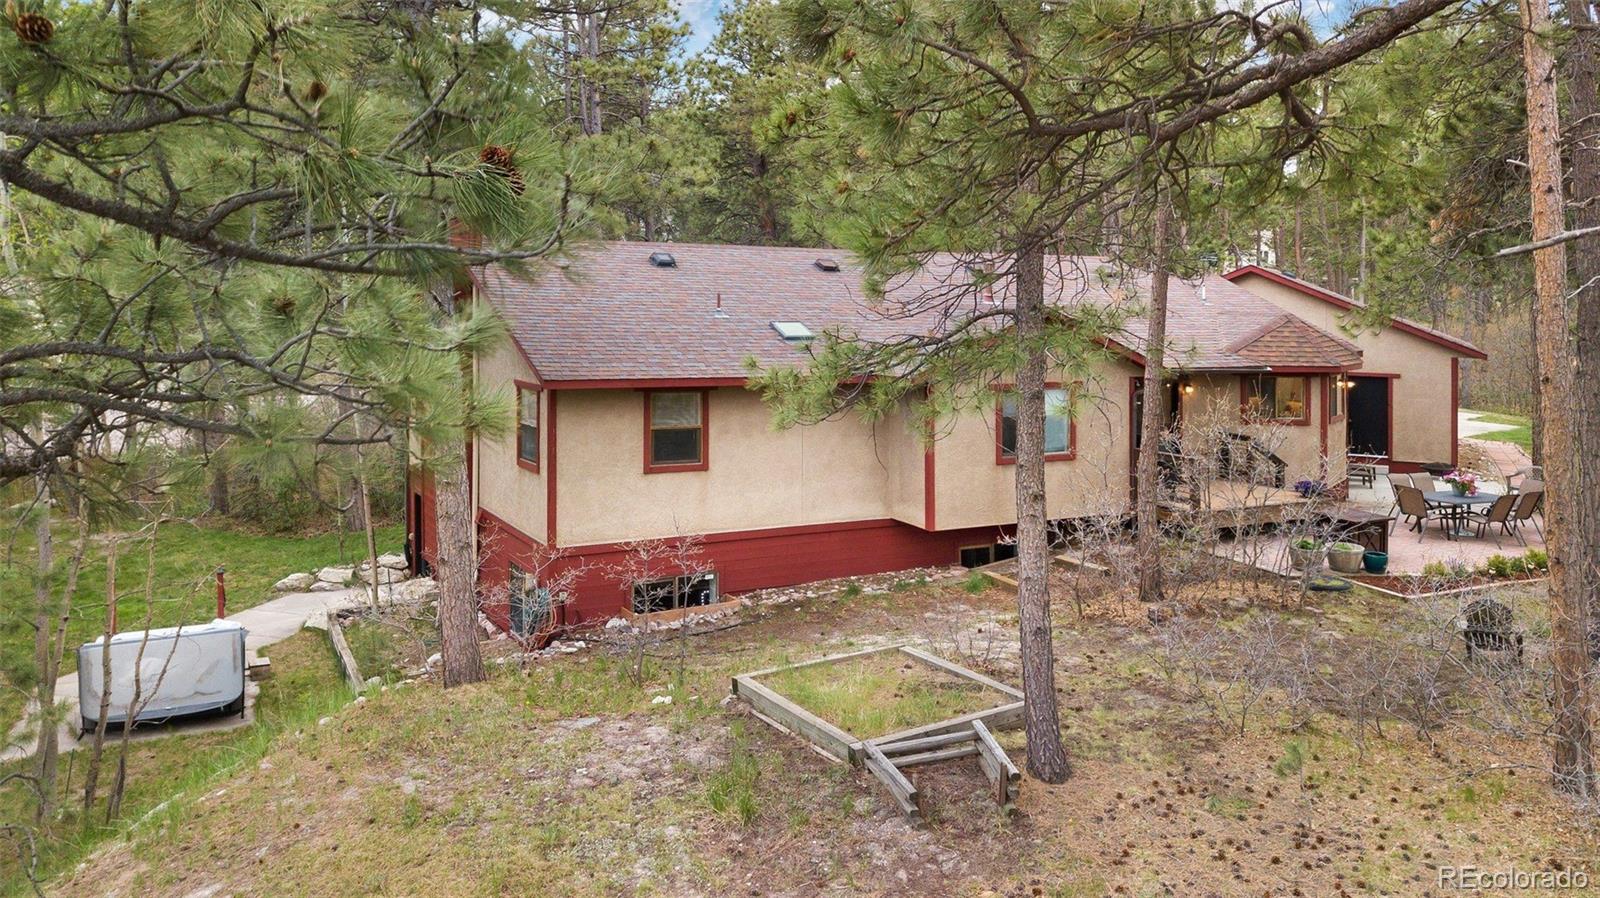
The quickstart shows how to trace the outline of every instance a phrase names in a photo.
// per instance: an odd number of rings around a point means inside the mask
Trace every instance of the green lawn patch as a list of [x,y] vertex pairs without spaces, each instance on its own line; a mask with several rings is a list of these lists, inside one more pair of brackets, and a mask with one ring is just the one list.
[[[100,800],[91,814],[82,810],[84,772],[89,752],[85,749],[62,755],[57,800],[64,813],[51,827],[56,839],[41,839],[40,876],[48,876],[73,867],[106,839],[125,833],[160,804],[167,803],[166,814],[181,814],[182,798],[195,798],[234,771],[257,762],[269,750],[278,734],[313,724],[351,699],[324,633],[304,629],[295,636],[262,650],[272,660],[273,675],[263,682],[255,705],[255,724],[232,730],[136,741],[129,745],[127,783],[121,819],[108,824],[104,819],[104,806],[118,750],[117,733],[108,734],[106,765],[100,777]],[[32,820],[32,794],[14,783],[0,790],[0,820],[17,821]],[[14,852],[0,854],[0,896],[31,895]],[[30,759],[0,765],[0,776],[33,767]]]
[[1476,413],[1471,420],[1494,424],[1510,425],[1511,429],[1503,430],[1482,434],[1474,438],[1489,441],[1514,443],[1531,454],[1532,444],[1531,422],[1528,417],[1501,413]]
[[[288,573],[311,570],[366,555],[360,534],[344,534],[342,554],[340,533],[301,537],[252,533],[204,527],[185,522],[167,524],[159,529],[154,558],[154,627],[209,621],[215,614],[214,570],[224,566],[228,608],[236,612],[272,598],[271,585]],[[34,544],[30,527],[16,528],[16,540],[9,555],[0,553],[0,677],[18,689],[0,689],[0,731],[8,732],[20,716],[23,705],[22,691],[31,689],[33,630],[32,625]],[[106,541],[94,536],[95,541],[85,559],[71,611],[63,673],[76,669],[74,647],[97,636],[105,624]],[[118,617],[122,631],[141,628],[145,615],[146,543],[130,535],[119,542],[117,571]],[[65,581],[65,557],[71,555],[74,534],[63,529],[56,534],[57,588]],[[393,525],[377,529],[379,552],[398,551],[403,542],[403,526]],[[16,521],[6,515],[8,536]]]
[[868,739],[1007,704],[1014,700],[1010,696],[978,683],[938,670],[898,651],[884,651],[782,670],[760,677],[760,682],[808,711],[861,739]]

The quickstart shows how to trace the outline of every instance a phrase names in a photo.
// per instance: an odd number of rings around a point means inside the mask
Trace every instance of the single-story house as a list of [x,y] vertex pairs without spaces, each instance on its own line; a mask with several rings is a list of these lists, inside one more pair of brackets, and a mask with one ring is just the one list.
[[[936,423],[931,445],[909,409],[873,422],[848,414],[819,423],[775,431],[770,410],[746,385],[750,358],[765,366],[803,364],[808,336],[828,330],[881,340],[934,326],[913,300],[972,273],[939,261],[893,284],[881,304],[864,301],[861,271],[835,249],[614,242],[583,247],[559,268],[530,280],[493,265],[476,270],[469,289],[505,319],[509,337],[475,364],[478,382],[514,391],[519,416],[514,434],[476,439],[469,454],[486,612],[500,625],[521,630],[540,618],[539,558],[584,568],[556,613],[561,625],[592,625],[629,609],[648,613],[668,604],[703,604],[743,591],[928,565],[979,564],[1006,555],[1014,523],[1014,433],[1003,388],[991,407]],[[1280,486],[1302,478],[1341,484],[1353,425],[1377,413],[1346,408],[1375,355],[1387,414],[1402,424],[1384,431],[1385,443],[1408,462],[1451,457],[1456,360],[1482,353],[1447,336],[1401,321],[1376,332],[1343,333],[1336,304],[1309,285],[1255,268],[1170,285],[1164,417],[1177,434],[1208,421],[1275,466]],[[1137,485],[1131,475],[1139,435],[1144,321],[1136,317],[1125,323],[1091,378],[1052,388],[1046,434],[1048,513],[1063,520],[1127,513]],[[702,548],[695,572],[648,583],[624,582],[619,573],[631,541],[696,535]],[[1061,258],[1051,265],[1050,289],[1059,302],[1140,302],[1149,281],[1108,282],[1093,259]],[[419,466],[408,473],[408,541],[414,566],[429,567],[436,549],[431,474]],[[969,290],[973,304],[1007,302],[1008,286]]]

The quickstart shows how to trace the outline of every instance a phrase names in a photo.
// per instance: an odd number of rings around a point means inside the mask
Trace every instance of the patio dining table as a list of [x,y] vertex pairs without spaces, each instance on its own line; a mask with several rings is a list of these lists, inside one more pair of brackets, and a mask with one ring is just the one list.
[[1446,520],[1453,522],[1453,526],[1445,530],[1447,538],[1464,534],[1464,524],[1473,506],[1491,504],[1500,496],[1481,492],[1470,495],[1459,495],[1452,490],[1424,492],[1424,497],[1428,504],[1442,509]]

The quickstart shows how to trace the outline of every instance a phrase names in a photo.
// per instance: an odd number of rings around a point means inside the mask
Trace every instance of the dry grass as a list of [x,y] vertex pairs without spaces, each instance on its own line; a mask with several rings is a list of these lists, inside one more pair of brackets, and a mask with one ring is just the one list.
[[898,651],[889,650],[825,663],[785,669],[763,677],[761,682],[807,710],[859,738],[869,739],[1010,703],[1010,697],[994,689],[935,668]]
[[[781,663],[801,644],[809,656],[993,625],[1012,600],[995,590],[971,596],[956,581],[879,594],[838,592],[764,614],[746,626],[693,639],[695,654],[681,685],[662,667],[643,691],[630,685],[625,659],[594,651],[496,675],[488,684],[447,692],[425,684],[391,688],[321,726],[283,734],[260,764],[146,825],[53,886],[59,894],[228,895],[611,896],[615,895],[868,896],[1310,896],[1435,894],[1436,866],[1600,869],[1593,821],[1552,795],[1538,768],[1545,751],[1537,738],[1519,742],[1465,726],[1440,727],[1431,746],[1403,727],[1357,741],[1347,720],[1325,715],[1311,729],[1286,733],[1271,710],[1258,715],[1243,738],[1230,735],[1166,685],[1153,668],[1153,639],[1142,629],[1059,612],[1056,640],[1065,740],[1076,769],[1062,787],[1025,779],[1015,821],[998,817],[975,764],[959,761],[919,769],[917,779],[929,803],[926,827],[910,828],[867,774],[822,759],[799,742],[720,702],[731,674]],[[1335,608],[1289,611],[1298,626],[1353,634],[1404,611],[1403,605],[1365,594]],[[996,650],[984,672],[1014,680],[1014,656]],[[1002,736],[1020,762],[1020,733]]]

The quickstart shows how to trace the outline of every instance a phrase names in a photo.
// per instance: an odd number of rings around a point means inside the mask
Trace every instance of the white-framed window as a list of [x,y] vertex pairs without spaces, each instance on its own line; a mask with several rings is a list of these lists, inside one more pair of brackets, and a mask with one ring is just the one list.
[[718,600],[718,587],[716,572],[702,572],[681,576],[634,582],[632,589],[632,604],[634,613],[642,614],[715,604]]

